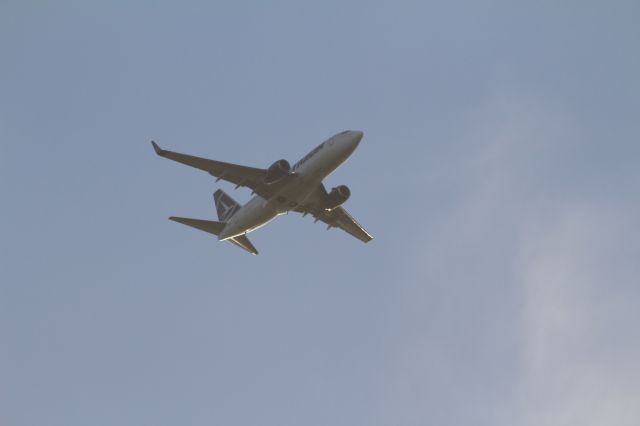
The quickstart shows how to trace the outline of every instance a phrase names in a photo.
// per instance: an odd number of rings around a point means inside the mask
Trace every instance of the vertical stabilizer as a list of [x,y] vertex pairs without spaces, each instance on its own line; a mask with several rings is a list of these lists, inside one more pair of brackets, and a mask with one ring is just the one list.
[[227,194],[222,190],[218,189],[213,195],[218,217],[221,222],[226,222],[240,209],[241,205],[234,200]]

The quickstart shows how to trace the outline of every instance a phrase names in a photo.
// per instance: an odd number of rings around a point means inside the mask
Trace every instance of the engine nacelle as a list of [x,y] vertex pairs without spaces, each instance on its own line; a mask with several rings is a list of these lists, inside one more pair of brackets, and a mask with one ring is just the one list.
[[291,173],[291,168],[289,162],[283,159],[281,159],[273,163],[267,170],[264,180],[264,184],[271,184],[275,183],[279,181],[286,176]]
[[351,195],[350,190],[346,185],[340,185],[340,186],[333,188],[330,193],[326,196],[325,200],[325,204],[324,208],[327,210],[332,210],[344,203]]

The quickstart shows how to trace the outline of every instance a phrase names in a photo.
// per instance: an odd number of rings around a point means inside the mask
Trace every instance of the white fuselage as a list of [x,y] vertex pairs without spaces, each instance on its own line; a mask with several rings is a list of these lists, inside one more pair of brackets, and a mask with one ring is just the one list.
[[361,131],[345,131],[329,138],[292,166],[293,178],[279,190],[277,194],[269,199],[265,199],[257,195],[237,211],[226,224],[219,236],[219,240],[226,240],[252,231],[264,225],[279,215],[284,214],[300,205],[304,204],[306,200],[322,181],[350,156],[356,148],[363,136]]

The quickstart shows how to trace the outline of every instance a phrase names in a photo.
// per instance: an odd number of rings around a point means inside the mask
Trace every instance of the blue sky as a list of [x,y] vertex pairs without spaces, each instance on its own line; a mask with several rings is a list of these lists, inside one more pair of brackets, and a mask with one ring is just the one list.
[[[336,424],[635,425],[640,417],[640,343],[638,301],[640,106],[640,9],[634,1],[582,2],[174,2],[4,1],[0,7],[0,192],[0,423],[4,425],[138,425],[142,424],[317,425]],[[256,257],[166,219],[169,215],[216,218],[211,195],[219,186],[243,203],[250,195],[196,170],[155,157],[150,139],[169,149],[263,168],[282,157],[294,162],[327,137],[345,129],[364,130],[364,139],[350,160],[327,179],[329,185],[347,184],[353,192],[346,208],[377,237],[369,245],[297,215],[284,216],[250,236],[261,254]]]

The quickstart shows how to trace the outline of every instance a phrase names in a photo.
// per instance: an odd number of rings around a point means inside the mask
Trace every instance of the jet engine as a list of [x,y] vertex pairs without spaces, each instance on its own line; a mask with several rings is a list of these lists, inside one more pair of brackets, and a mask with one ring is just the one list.
[[264,184],[271,184],[275,183],[279,181],[286,176],[291,173],[291,168],[289,162],[283,159],[282,159],[275,162],[268,168],[264,178]]
[[325,200],[325,204],[324,208],[327,210],[332,210],[344,203],[350,196],[350,189],[345,185],[341,185],[333,188],[330,193],[326,196]]

